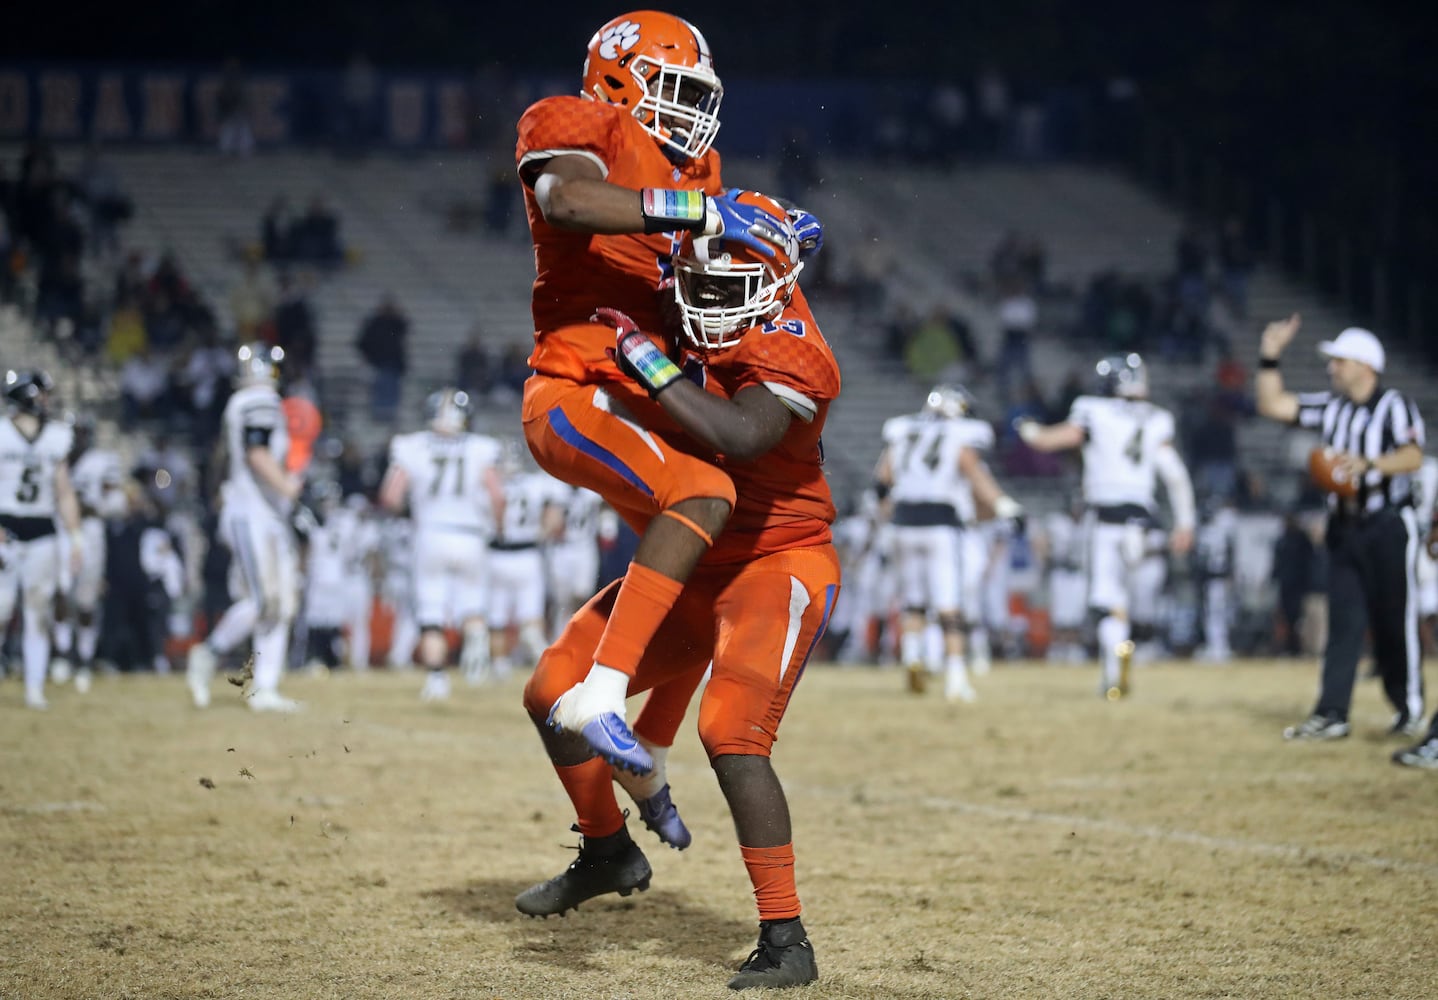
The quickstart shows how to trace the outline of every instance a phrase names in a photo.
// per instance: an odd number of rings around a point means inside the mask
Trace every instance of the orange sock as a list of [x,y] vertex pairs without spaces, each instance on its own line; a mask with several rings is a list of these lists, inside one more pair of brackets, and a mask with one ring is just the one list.
[[555,770],[574,806],[581,835],[587,838],[605,837],[616,832],[624,825],[624,818],[618,806],[613,789],[612,773],[609,765],[601,758],[595,757],[581,764],[569,766],[555,765]]
[[793,846],[791,842],[777,847],[757,848],[740,846],[741,854],[753,886],[761,921],[789,919],[800,915],[801,907],[795,884]]
[[633,677],[643,653],[663,620],[673,607],[683,589],[683,584],[640,564],[631,563],[628,567],[604,633],[595,652],[595,661]]

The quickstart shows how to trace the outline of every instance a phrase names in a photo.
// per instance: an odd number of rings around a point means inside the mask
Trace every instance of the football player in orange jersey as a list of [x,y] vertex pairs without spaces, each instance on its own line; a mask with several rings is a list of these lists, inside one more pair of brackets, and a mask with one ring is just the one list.
[[[690,842],[662,780],[662,763],[692,695],[712,660],[712,674],[700,706],[699,733],[732,814],[743,860],[753,886],[760,918],[759,945],[728,985],[736,989],[803,985],[818,978],[813,952],[800,918],[789,807],[769,758],[777,730],[810,654],[823,634],[839,588],[839,565],[830,534],[835,512],[821,465],[820,433],[840,385],[838,366],[798,289],[799,238],[786,220],[784,247],[771,258],[727,238],[684,234],[674,259],[673,294],[687,342],[685,373],[659,389],[657,402],[687,437],[656,429],[668,443],[722,464],[734,481],[737,500],[727,527],[703,558],[639,663],[630,691],[654,690],[634,726],[640,742],[657,761],[648,786],[628,784],[646,824],[674,847]],[[515,905],[530,916],[560,913],[603,893],[646,890],[652,874],[648,861],[630,838],[614,795],[610,770],[574,735],[539,726],[574,804],[583,838],[579,857],[565,872],[520,894]],[[542,658],[526,688],[526,707],[539,725],[553,700],[583,675],[617,600],[613,585],[588,602]],[[623,371],[642,384],[668,357],[627,315],[604,308],[597,318],[616,327],[615,355]],[[735,200],[781,217],[785,211],[765,196],[744,191]]]
[[615,18],[598,30],[589,43],[581,95],[545,98],[526,110],[518,124],[517,162],[537,261],[532,304],[536,341],[521,409],[526,440],[539,465],[560,480],[599,492],[642,537],[589,670],[550,705],[545,724],[582,734],[594,752],[612,764],[643,774],[653,762],[625,723],[625,694],[643,653],[698,561],[724,528],[735,502],[731,478],[711,460],[684,454],[653,431],[674,427],[652,398],[681,373],[668,360],[637,383],[624,377],[606,351],[614,346],[613,328],[591,318],[601,303],[631,315],[641,330],[659,330],[655,288],[671,250],[671,233],[686,232],[723,237],[764,257],[774,257],[785,237],[781,219],[723,192],[718,154],[712,150],[722,93],[704,37],[692,24],[670,14],[641,10]]

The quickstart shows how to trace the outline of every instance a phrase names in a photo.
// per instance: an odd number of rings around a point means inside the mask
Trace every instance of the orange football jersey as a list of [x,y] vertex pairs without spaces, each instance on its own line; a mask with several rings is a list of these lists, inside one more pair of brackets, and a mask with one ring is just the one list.
[[829,486],[823,473],[821,436],[830,402],[838,396],[841,382],[838,364],[799,289],[779,317],[750,329],[736,345],[701,355],[693,351],[686,352],[686,371],[702,371],[706,390],[728,399],[747,386],[764,385],[802,410],[812,407],[812,419],[806,421],[796,415],[778,445],[752,462],[721,461],[733,481],[738,498],[731,518],[704,561],[705,565],[745,561],[756,556],[830,543],[835,511]]
[[606,306],[627,313],[644,331],[660,330],[656,288],[672,249],[670,234],[597,235],[556,229],[545,222],[531,187],[546,161],[558,155],[581,155],[602,165],[608,182],[637,190],[648,187],[700,190],[716,195],[722,192],[719,155],[714,150],[681,168],[675,167],[627,108],[570,96],[545,98],[530,107],[519,120],[516,156],[534,248],[537,274],[531,303],[537,344],[528,362],[537,371],[583,383],[615,381],[624,378],[603,351],[614,346],[614,329],[588,320],[598,306]]

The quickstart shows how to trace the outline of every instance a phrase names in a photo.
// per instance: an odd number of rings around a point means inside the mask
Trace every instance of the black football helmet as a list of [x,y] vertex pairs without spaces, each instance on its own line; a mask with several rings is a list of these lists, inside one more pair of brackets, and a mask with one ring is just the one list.
[[1143,399],[1148,397],[1148,379],[1146,366],[1138,354],[1131,352],[1125,355],[1119,354],[1106,356],[1097,363],[1095,369],[1103,395],[1125,398]]
[[4,387],[5,397],[12,408],[18,412],[45,417],[49,396],[54,388],[54,382],[50,375],[42,369],[13,369],[6,372]]

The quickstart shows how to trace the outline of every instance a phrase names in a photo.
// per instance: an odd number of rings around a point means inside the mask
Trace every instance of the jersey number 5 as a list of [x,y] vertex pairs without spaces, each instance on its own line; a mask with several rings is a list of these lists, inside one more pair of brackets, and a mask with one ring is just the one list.
[[23,469],[14,499],[20,503],[32,503],[38,498],[40,487],[39,478],[41,471],[39,466],[33,465],[26,465]]

